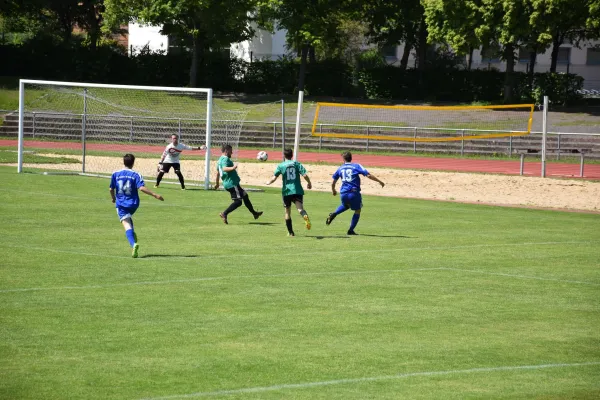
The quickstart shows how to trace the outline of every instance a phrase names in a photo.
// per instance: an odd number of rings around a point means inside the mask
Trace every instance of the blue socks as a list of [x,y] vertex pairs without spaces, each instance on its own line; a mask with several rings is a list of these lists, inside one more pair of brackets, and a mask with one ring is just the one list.
[[351,220],[350,229],[348,230],[353,231],[356,226],[358,223],[360,218],[360,214],[355,214],[357,213],[353,214],[353,215]]
[[344,212],[349,209],[342,204],[338,206],[338,207],[334,213],[334,214],[338,215]]
[[133,247],[135,243],[134,230],[132,229],[128,229],[130,230],[125,231],[126,236],[129,242],[131,247]]

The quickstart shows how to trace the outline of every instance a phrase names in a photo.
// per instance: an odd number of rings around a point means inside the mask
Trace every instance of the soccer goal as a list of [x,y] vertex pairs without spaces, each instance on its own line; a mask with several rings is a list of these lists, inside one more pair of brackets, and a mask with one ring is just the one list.
[[330,103],[317,103],[312,129],[312,135],[320,137],[397,141],[435,142],[454,141],[526,135],[530,133],[534,108],[534,104],[477,106],[396,106]]
[[115,170],[122,168],[122,156],[126,153],[136,154],[136,169],[150,181],[156,173],[156,165],[172,134],[179,134],[181,142],[194,147],[205,144],[208,148],[206,152],[185,152],[182,158],[182,171],[187,181],[203,184],[205,188],[209,188],[211,165],[220,153],[219,148],[211,152],[211,147],[227,143],[237,149],[241,130],[246,112],[223,109],[214,105],[212,89],[139,86],[28,80],[20,80],[18,172],[23,172],[24,160],[24,149],[41,154],[57,161],[51,163],[30,165],[42,169],[96,176],[108,176]]

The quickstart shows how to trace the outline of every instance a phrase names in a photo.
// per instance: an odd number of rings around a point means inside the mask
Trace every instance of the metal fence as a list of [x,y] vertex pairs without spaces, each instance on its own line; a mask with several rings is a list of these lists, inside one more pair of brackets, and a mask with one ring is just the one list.
[[[465,155],[480,155],[503,154],[511,156],[524,149],[540,149],[542,145],[542,132],[534,129],[529,135],[519,136],[510,136],[499,138],[470,140],[467,134],[475,129],[444,129],[452,132],[457,138],[466,139],[449,142],[420,142],[418,136],[426,128],[412,127],[395,127],[372,125],[345,125],[335,124],[335,128],[350,129],[359,129],[366,134],[367,139],[342,139],[312,135],[312,123],[301,123],[300,136],[302,147],[307,150],[339,150],[348,149],[370,151],[407,152],[423,152]],[[88,115],[86,117],[86,140],[132,143],[164,144],[167,136],[177,132],[183,140],[190,142],[202,142],[205,136],[205,120],[180,118],[159,118],[142,116]],[[82,137],[83,115],[40,112],[25,114],[24,137],[36,139],[79,141]],[[295,133],[295,124],[287,124],[284,130],[281,121],[250,121],[244,121],[239,143],[241,147],[263,148],[268,147],[276,148],[293,143]],[[551,130],[548,132],[547,147],[554,149],[557,158],[570,154],[576,149],[585,149],[589,154],[588,158],[600,158],[600,118],[596,117],[598,121],[598,132],[575,132]],[[16,111],[12,116],[7,118],[4,126],[0,127],[0,135],[7,137],[18,137],[18,123]],[[240,121],[213,121],[213,131],[226,138],[229,125]],[[387,134],[394,130],[405,137],[403,141],[379,140],[368,135],[380,136],[383,128]],[[331,130],[333,124],[318,124],[315,129],[319,134]],[[411,133],[414,140],[407,140]]]

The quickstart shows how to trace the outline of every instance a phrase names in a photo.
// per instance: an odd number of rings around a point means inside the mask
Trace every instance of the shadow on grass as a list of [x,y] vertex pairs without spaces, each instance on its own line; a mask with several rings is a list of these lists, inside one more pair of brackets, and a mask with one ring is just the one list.
[[341,239],[347,239],[353,236],[375,237],[386,238],[416,238],[414,237],[399,235],[385,235],[365,234],[361,234],[359,233],[355,235],[348,235],[326,236],[306,236],[308,237],[312,237],[318,239],[328,239],[332,238],[337,239],[343,238]]
[[363,234],[359,233],[356,236],[378,237],[385,238],[416,238],[414,237],[399,235],[383,235],[367,234]]
[[141,258],[196,258],[201,257],[198,255],[183,255],[179,254],[175,255],[171,254],[172,255],[166,254],[148,254],[138,257]]
[[305,236],[314,238],[318,240],[327,239],[349,239],[349,236],[344,235],[340,235],[336,236]]
[[265,222],[249,222],[249,224],[253,225],[257,225],[268,226],[280,225],[279,223]]

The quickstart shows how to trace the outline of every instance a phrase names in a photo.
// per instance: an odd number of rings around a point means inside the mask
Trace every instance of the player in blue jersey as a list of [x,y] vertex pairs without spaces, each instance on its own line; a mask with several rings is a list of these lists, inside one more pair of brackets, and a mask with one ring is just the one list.
[[341,154],[345,163],[338,168],[333,175],[332,190],[334,197],[337,193],[335,186],[338,180],[342,182],[340,190],[341,203],[333,213],[330,213],[326,221],[326,225],[330,225],[336,216],[350,209],[354,210],[349,229],[347,232],[348,235],[356,235],[354,230],[359,221],[362,207],[362,199],[360,191],[360,174],[378,183],[383,187],[385,186],[384,182],[368,172],[362,165],[356,163],[352,163],[352,156],[350,152],[345,152]]
[[126,236],[132,248],[132,258],[138,258],[139,245],[137,242],[137,236],[134,231],[132,216],[139,206],[140,202],[138,190],[152,196],[160,201],[164,201],[163,197],[153,192],[146,188],[143,178],[138,172],[132,170],[136,157],[132,154],[125,154],[123,158],[124,169],[114,172],[112,176],[109,188],[113,203],[115,203],[118,216],[125,230]]

